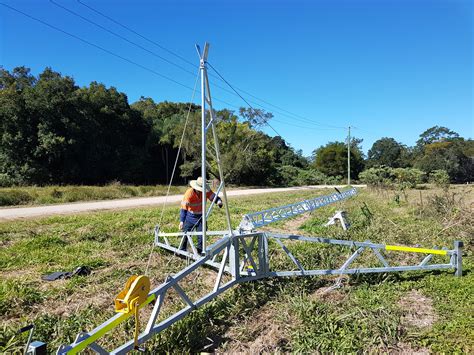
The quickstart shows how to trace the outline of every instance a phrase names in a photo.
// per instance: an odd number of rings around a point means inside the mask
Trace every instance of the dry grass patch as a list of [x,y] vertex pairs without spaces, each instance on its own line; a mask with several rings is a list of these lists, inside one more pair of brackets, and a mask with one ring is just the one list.
[[277,352],[285,351],[290,338],[288,331],[294,319],[288,314],[283,314],[276,309],[273,304],[267,304],[253,314],[232,327],[225,333],[224,338],[231,339],[226,343],[216,352],[242,353],[249,354]]
[[432,300],[416,290],[412,290],[405,295],[399,300],[398,305],[403,310],[403,315],[401,319],[401,326],[408,327],[429,328],[437,321],[437,316],[434,310]]

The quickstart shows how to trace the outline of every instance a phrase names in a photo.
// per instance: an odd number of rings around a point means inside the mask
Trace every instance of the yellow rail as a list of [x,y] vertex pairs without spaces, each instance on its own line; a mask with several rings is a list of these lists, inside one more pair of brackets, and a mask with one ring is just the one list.
[[385,245],[385,250],[392,251],[399,251],[412,252],[428,254],[447,255],[447,251],[445,250],[431,249],[412,247],[400,246],[389,245]]
[[[119,317],[118,317],[101,329],[89,337],[80,342],[75,346],[71,350],[67,351],[67,354],[73,355],[78,353],[83,350],[88,346],[107,333],[107,332],[116,327],[121,323],[130,317],[133,316],[133,312],[129,313],[121,313]],[[150,303],[156,298],[155,294],[151,294],[140,306],[140,308]]]

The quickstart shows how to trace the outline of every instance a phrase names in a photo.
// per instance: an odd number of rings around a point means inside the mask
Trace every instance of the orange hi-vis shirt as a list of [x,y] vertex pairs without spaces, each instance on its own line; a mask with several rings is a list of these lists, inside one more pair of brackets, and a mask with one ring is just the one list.
[[[185,193],[182,200],[181,205],[181,209],[194,214],[202,214],[202,192],[197,191],[190,187]],[[208,200],[212,201],[215,197],[214,191],[207,191],[206,194]]]

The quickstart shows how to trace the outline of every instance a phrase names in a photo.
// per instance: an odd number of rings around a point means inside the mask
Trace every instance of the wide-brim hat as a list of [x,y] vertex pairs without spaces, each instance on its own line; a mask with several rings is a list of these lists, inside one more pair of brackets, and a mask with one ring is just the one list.
[[[200,177],[196,180],[191,180],[189,184],[194,189],[201,192],[203,191],[203,181],[202,177]],[[210,187],[209,184],[206,183],[206,191],[210,191]]]

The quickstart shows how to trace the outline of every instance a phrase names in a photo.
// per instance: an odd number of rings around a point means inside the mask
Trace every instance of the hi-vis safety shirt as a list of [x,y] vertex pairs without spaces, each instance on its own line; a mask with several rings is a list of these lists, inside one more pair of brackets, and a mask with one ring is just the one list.
[[[185,193],[182,200],[181,204],[180,217],[180,222],[185,222],[186,220],[194,224],[198,222],[202,215],[202,192],[194,190],[193,188],[189,188]],[[211,201],[215,198],[215,194],[211,191],[206,192],[207,199]]]

